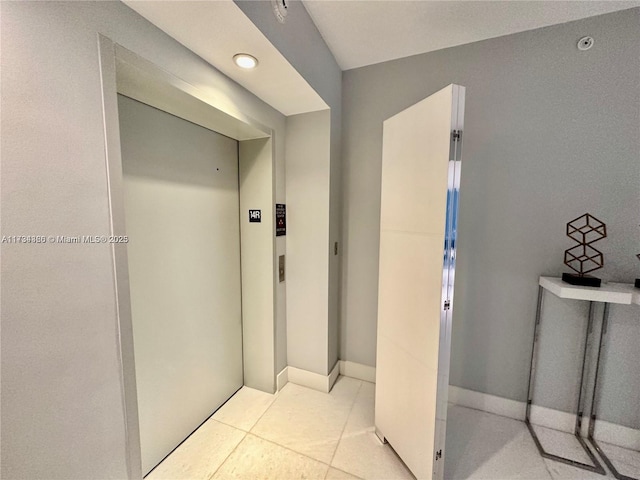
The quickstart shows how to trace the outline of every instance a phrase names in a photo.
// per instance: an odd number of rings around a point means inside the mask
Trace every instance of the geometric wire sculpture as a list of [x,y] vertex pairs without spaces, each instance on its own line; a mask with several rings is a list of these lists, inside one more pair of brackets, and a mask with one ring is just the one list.
[[566,234],[579,244],[565,251],[564,263],[581,277],[588,273],[602,268],[604,264],[603,254],[591,245],[607,236],[606,227],[604,223],[588,213],[583,215],[567,223],[567,227]]

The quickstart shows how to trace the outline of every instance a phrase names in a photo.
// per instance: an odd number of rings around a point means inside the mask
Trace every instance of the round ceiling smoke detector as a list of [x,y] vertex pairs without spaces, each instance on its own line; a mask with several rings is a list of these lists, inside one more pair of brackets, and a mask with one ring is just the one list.
[[579,40],[577,46],[579,50],[584,51],[588,50],[594,45],[594,41],[593,37],[587,36],[585,36]]
[[274,13],[277,19],[281,23],[285,23],[286,19],[288,6],[287,3],[288,0],[271,0],[272,5]]

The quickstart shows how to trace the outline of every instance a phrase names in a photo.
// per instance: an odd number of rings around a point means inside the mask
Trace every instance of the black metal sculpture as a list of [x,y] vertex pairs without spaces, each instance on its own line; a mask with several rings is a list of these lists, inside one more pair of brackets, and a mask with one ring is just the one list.
[[562,280],[570,284],[595,287],[600,287],[601,283],[601,279],[587,274],[603,267],[604,263],[603,253],[591,246],[592,244],[606,237],[606,225],[595,217],[587,213],[567,223],[566,235],[579,244],[565,251],[564,263],[578,274],[563,273]]

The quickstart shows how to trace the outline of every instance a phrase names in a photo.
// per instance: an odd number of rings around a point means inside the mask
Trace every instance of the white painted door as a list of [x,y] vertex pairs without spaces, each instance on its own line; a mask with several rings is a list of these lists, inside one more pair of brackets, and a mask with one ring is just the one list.
[[459,186],[461,137],[453,133],[462,131],[464,104],[464,87],[451,85],[385,121],[383,128],[383,145],[377,343],[375,422],[378,435],[387,440],[418,479],[441,479],[443,473],[452,307],[455,266],[455,243]]
[[127,251],[128,257],[143,473],[147,473],[178,445],[243,384],[242,357],[239,198],[238,173],[238,143],[234,140],[126,97],[118,95],[125,201],[126,229],[129,240]]

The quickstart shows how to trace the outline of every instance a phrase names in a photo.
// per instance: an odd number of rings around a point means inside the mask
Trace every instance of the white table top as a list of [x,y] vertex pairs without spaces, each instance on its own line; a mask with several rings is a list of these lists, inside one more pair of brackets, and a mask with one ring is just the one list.
[[601,287],[590,287],[573,285],[563,282],[561,278],[544,276],[539,278],[539,285],[546,290],[561,298],[573,299],[629,305],[633,303],[640,305],[640,289],[636,289],[632,284],[616,283],[602,283]]

